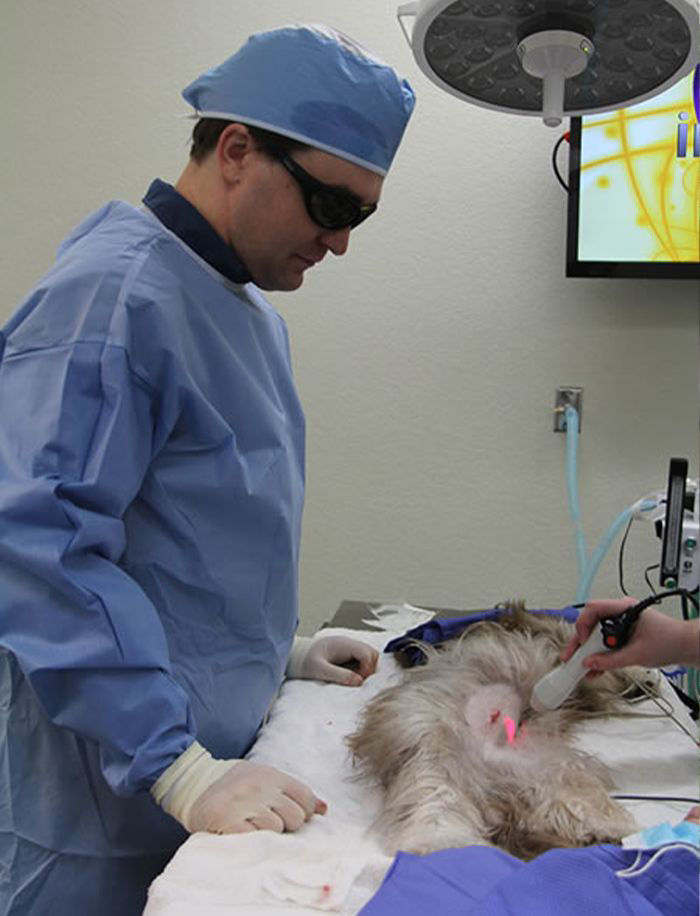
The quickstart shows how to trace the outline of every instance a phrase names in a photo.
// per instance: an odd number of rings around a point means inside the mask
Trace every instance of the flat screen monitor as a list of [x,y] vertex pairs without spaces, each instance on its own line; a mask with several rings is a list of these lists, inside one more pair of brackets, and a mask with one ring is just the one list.
[[643,277],[700,279],[700,72],[700,64],[691,73],[663,93],[634,106],[607,113],[571,119],[570,142],[567,277]]

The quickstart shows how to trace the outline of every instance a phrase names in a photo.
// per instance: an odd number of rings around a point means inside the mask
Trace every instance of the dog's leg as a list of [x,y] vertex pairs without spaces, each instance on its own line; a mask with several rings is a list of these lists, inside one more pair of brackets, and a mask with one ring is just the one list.
[[531,811],[527,832],[533,851],[539,846],[541,850],[555,846],[564,847],[581,847],[599,843],[616,842],[636,829],[633,818],[623,807],[609,797],[609,791],[613,787],[606,768],[594,758],[562,745],[553,759],[543,768],[542,777],[529,786],[527,805]]
[[383,810],[376,825],[385,839],[387,851],[394,852],[401,850],[417,854],[425,854],[445,848],[472,845],[491,845],[485,838],[485,826],[477,806],[457,788],[453,777],[444,766],[445,761],[428,755],[420,754],[400,771],[387,792]]

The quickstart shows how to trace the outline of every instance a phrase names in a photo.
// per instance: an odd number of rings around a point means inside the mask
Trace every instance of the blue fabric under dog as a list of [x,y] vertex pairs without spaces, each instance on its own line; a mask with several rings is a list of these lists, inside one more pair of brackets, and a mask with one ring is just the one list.
[[360,912],[361,916],[422,916],[427,913],[439,913],[443,916],[580,916],[584,913],[604,913],[608,916],[685,916],[698,912],[698,849],[686,844],[676,844],[655,850],[627,850],[609,844],[580,849],[550,850],[527,864],[498,849],[477,846],[443,850],[423,857],[399,852],[378,892]]
[[[467,627],[478,622],[497,619],[510,612],[505,608],[493,608],[491,609],[474,611],[466,615],[445,619],[434,619],[411,629],[401,636],[389,641],[385,647],[384,652],[391,653],[401,652],[406,667],[411,667],[422,663],[426,657],[420,646],[414,644],[416,640],[431,644],[440,643],[459,636]],[[528,610],[530,613],[561,618],[573,624],[579,616],[579,612],[573,605],[558,609],[550,609]]]

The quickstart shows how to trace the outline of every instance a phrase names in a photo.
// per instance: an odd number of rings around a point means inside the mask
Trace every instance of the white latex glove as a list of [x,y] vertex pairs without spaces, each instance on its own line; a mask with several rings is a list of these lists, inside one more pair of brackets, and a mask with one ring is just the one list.
[[376,671],[379,654],[373,647],[364,642],[343,636],[328,636],[315,639],[303,637],[295,637],[285,673],[287,678],[314,679],[349,686],[360,686],[366,678]]
[[310,788],[287,774],[272,767],[236,759],[222,760],[212,758],[208,751],[196,741],[163,772],[151,789],[151,794],[166,812],[178,820],[189,832],[238,833],[266,830],[280,832],[297,830],[315,813],[326,814],[327,804],[317,798]]

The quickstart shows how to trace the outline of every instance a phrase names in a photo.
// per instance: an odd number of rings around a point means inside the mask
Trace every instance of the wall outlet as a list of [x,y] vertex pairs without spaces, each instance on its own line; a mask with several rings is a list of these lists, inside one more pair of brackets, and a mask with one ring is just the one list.
[[580,433],[582,425],[582,402],[583,388],[579,387],[560,387],[556,389],[554,412],[554,423],[553,428],[555,432],[566,432],[567,427],[565,413],[567,407],[573,407],[578,412],[578,428]]

